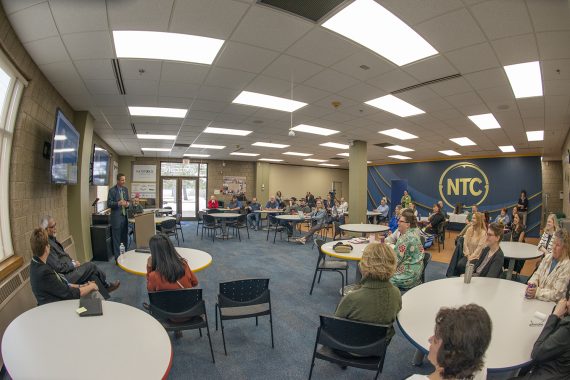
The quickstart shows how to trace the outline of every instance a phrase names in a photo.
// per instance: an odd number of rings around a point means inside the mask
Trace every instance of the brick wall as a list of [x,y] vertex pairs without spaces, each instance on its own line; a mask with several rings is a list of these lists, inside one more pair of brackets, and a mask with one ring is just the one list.
[[16,254],[22,256],[26,261],[30,261],[29,237],[33,228],[37,227],[40,217],[45,214],[49,214],[57,218],[59,235],[63,237],[69,235],[67,219],[67,192],[65,186],[55,186],[50,183],[49,161],[42,157],[43,145],[45,141],[51,141],[56,109],[60,108],[73,123],[73,110],[46,79],[19,41],[4,12],[0,6],[0,47],[29,82],[23,93],[16,122],[12,148],[10,171],[10,222],[14,249]]
[[[563,203],[558,194],[563,190],[563,174],[561,161],[542,161],[542,175],[543,195],[542,193],[543,210],[546,214],[560,212],[563,208]],[[548,201],[545,199],[548,195]]]

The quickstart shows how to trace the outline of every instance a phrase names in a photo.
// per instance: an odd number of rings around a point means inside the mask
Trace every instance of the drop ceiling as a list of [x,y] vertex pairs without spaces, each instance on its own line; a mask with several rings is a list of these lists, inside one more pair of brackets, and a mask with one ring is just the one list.
[[[392,161],[393,151],[373,145],[383,143],[404,145],[415,150],[405,154],[418,160],[444,158],[438,151],[453,149],[463,155],[500,155],[499,146],[513,145],[518,154],[542,154],[545,158],[558,159],[570,125],[570,8],[567,0],[492,1],[427,0],[419,1],[383,0],[377,1],[410,26],[439,52],[434,56],[399,67],[369,50],[306,19],[257,3],[252,0],[140,0],[136,1],[66,0],[41,1],[2,0],[2,4],[14,29],[27,50],[44,74],[75,110],[87,110],[95,117],[95,132],[121,155],[142,156],[141,146],[151,146],[148,140],[137,140],[130,123],[134,123],[137,133],[177,134],[176,144],[226,145],[224,150],[195,149],[177,146],[167,153],[146,152],[144,156],[181,158],[184,153],[208,154],[214,159],[256,160],[260,158],[283,159],[287,163],[315,166],[299,157],[281,154],[287,151],[312,153],[315,159],[330,159],[343,151],[318,145],[330,141],[345,144],[352,140],[368,141],[368,159],[376,163]],[[126,95],[120,95],[112,67],[112,59],[117,59],[112,36],[112,30],[142,30],[191,34],[226,40],[212,65],[205,65],[155,60],[119,59]],[[243,90],[290,98],[293,84],[293,99],[309,103],[292,115],[293,125],[304,124],[338,130],[338,134],[326,137],[297,132],[295,137],[288,136],[292,114],[233,103],[233,99]],[[515,99],[502,65],[540,60],[544,94],[541,98]],[[398,97],[425,111],[420,115],[402,118],[363,103],[413,85],[456,74],[460,77],[397,93]],[[127,106],[189,108],[185,119],[131,117]],[[466,116],[492,112],[502,129],[480,130]],[[207,127],[253,130],[249,136],[226,136],[201,133]],[[404,142],[377,132],[395,127],[419,137]],[[525,131],[544,130],[544,142],[527,142]],[[285,149],[262,148],[250,145],[257,141],[291,145]],[[448,140],[454,137],[468,137],[478,145],[461,147]],[[236,151],[261,154],[257,157],[229,156]],[[154,141],[152,147],[170,147],[174,143]],[[329,161],[347,167],[347,158]]]

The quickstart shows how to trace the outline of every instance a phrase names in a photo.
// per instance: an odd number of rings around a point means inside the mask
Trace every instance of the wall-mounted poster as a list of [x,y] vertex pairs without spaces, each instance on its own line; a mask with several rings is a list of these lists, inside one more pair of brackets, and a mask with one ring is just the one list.
[[155,199],[156,197],[156,183],[137,183],[133,182],[132,184],[131,182],[131,190],[130,194],[134,197],[137,193],[140,195],[140,198],[147,199]]
[[223,190],[223,194],[229,194],[231,195],[235,194],[246,193],[246,177],[230,176],[223,176],[223,184],[222,188]]
[[134,164],[133,167],[133,175],[132,182],[156,182],[156,165],[146,165]]

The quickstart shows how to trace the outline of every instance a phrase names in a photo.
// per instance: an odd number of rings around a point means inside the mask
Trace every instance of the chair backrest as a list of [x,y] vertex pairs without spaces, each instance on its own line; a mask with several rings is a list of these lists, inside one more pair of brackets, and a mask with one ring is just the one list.
[[182,215],[181,213],[177,213],[175,217],[176,218],[175,222],[177,223],[175,224],[180,224],[180,223],[182,219]]
[[161,224],[160,224],[162,232],[174,231],[176,227],[176,219],[171,219],[163,221]]
[[218,299],[220,307],[227,307],[246,306],[270,302],[269,301],[269,279],[246,279],[219,283],[219,292]]
[[207,212],[202,211],[198,211],[197,216],[197,220],[199,221],[203,221],[203,218],[206,213]]
[[202,296],[202,289],[196,289],[182,289],[151,292],[148,293],[150,304],[150,313],[155,316],[160,318],[169,319],[183,318],[197,316],[205,314],[205,305]]
[[203,219],[204,225],[209,226],[211,226],[215,225],[215,218],[212,216],[208,214],[204,214],[203,217]]
[[237,219],[237,224],[240,225],[246,226],[247,224],[247,215],[245,214],[241,214]]
[[382,325],[362,322],[353,320],[321,315],[320,318],[320,325],[317,338],[317,343],[329,348],[343,351],[362,356],[367,356],[380,357],[382,361],[385,355],[387,346],[387,337],[389,330],[393,327],[390,325]]
[[425,274],[426,268],[428,264],[431,260],[431,254],[428,252],[424,252],[423,265],[422,273],[421,276],[421,280],[423,284],[425,281]]
[[65,252],[72,258],[77,259],[73,236],[70,235],[70,236],[63,240],[61,243],[63,247]]

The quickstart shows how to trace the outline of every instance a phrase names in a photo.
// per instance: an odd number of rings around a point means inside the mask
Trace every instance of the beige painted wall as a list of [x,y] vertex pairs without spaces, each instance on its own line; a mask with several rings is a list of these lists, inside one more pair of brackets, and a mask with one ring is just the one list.
[[270,164],[268,177],[269,183],[264,186],[268,191],[267,197],[259,200],[266,203],[268,197],[275,194],[277,191],[281,191],[284,198],[292,196],[300,197],[305,196],[306,192],[310,191],[313,195],[325,197],[331,189],[333,181],[342,182],[342,196],[348,200],[349,188],[349,181],[348,170],[342,169],[321,168],[300,166],[288,165]]
[[570,131],[568,134],[561,153],[562,158],[561,165],[564,197],[563,202],[563,211],[567,217],[570,217],[570,165],[568,162],[568,156],[570,149]]
[[560,199],[560,191],[563,191],[563,178],[562,161],[542,161],[542,191],[543,213],[542,223],[544,224],[546,220],[546,216],[551,213],[556,213],[562,211],[563,205],[563,200]]

